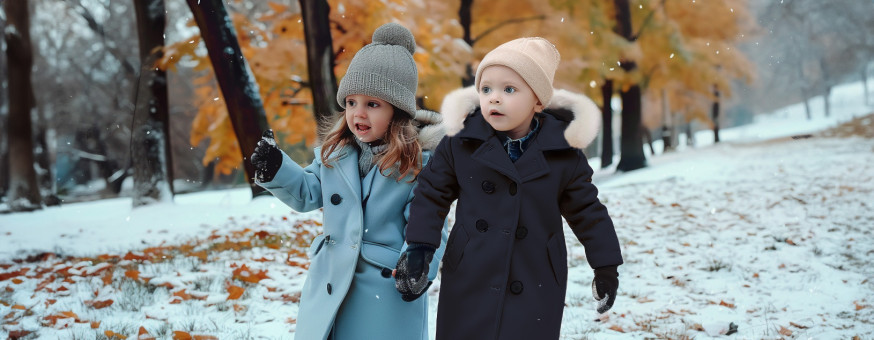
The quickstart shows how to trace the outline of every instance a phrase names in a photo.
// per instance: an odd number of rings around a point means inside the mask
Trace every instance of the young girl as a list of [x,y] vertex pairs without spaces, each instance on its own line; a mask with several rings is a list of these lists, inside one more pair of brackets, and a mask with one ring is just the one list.
[[[256,169],[256,182],[298,212],[324,208],[324,233],[315,238],[309,252],[311,263],[301,296],[295,338],[304,340],[319,339],[428,339],[427,298],[419,298],[420,294],[401,295],[395,288],[391,274],[404,246],[404,236],[409,206],[419,171],[430,156],[428,149],[434,148],[443,136],[439,115],[431,111],[416,110],[415,95],[418,79],[416,66],[412,56],[416,43],[411,32],[399,24],[385,24],[373,33],[373,42],[356,53],[339,85],[337,99],[345,111],[324,139],[311,165],[301,168],[277,147],[269,130],[258,144],[251,159]],[[430,263],[434,276],[442,251]]]
[[397,264],[397,288],[404,294],[418,293],[427,287],[424,274],[431,274],[427,260],[441,244],[442,218],[446,215],[453,200],[457,199],[456,222],[449,239],[443,264],[437,320],[437,339],[559,339],[567,282],[567,257],[562,216],[585,248],[587,261],[594,270],[593,295],[599,301],[598,312],[606,312],[613,305],[618,285],[617,266],[623,263],[616,233],[606,207],[597,199],[597,189],[590,180],[593,172],[581,150],[597,136],[600,111],[587,97],[552,88],[553,77],[559,62],[559,53],[551,43],[541,38],[522,38],[505,43],[487,54],[479,64],[475,78],[475,86],[446,96],[442,111],[448,135],[435,150],[434,158],[422,172],[411,208],[406,240],[410,245]]

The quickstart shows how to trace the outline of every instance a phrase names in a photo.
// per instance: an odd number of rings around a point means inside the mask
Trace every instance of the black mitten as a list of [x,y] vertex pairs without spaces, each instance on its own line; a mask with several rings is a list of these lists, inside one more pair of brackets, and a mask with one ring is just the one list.
[[282,153],[276,145],[272,129],[268,129],[263,132],[262,137],[258,142],[253,153],[250,157],[250,161],[256,170],[256,179],[260,182],[268,182],[272,181],[282,164]]
[[592,287],[593,296],[598,303],[597,309],[598,313],[604,313],[612,307],[615,300],[618,287],[618,278],[617,265],[613,265],[596,268],[594,270],[594,277]]
[[436,248],[428,244],[412,243],[400,257],[396,269],[396,288],[402,295],[403,300],[409,302],[416,300],[427,290],[431,283],[428,279],[429,266],[435,252]]

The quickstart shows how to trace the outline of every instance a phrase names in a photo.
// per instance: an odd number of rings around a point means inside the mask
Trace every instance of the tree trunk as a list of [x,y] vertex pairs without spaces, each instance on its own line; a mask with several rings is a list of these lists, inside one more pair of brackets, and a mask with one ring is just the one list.
[[163,57],[164,31],[166,20],[163,0],[134,0],[139,44],[140,70],[134,101],[135,105],[130,145],[134,184],[132,204],[136,207],[158,202],[171,202],[173,197],[172,178],[172,161],[169,137],[169,115],[166,71],[154,67],[155,63]]
[[[620,161],[616,169],[620,171],[630,171],[646,167],[646,160],[643,150],[641,130],[642,126],[641,105],[641,98],[642,94],[639,84],[633,84],[625,90],[619,92],[622,99],[622,128]],[[614,0],[616,16],[616,23],[615,32],[630,42],[634,41],[631,18],[629,0]],[[637,67],[636,62],[628,60],[621,60],[621,66],[627,74],[634,72]]]
[[714,93],[715,99],[712,106],[712,118],[714,137],[714,143],[720,143],[719,132],[720,128],[719,125],[720,103],[720,92],[716,86],[714,86]]
[[825,91],[824,94],[824,101],[825,117],[830,117],[830,109],[831,105],[830,101],[830,97],[833,87],[830,85],[826,85]]
[[601,161],[601,169],[605,168],[611,165],[613,160],[613,123],[612,125],[613,112],[611,103],[613,94],[614,92],[612,79],[607,79],[601,88],[602,102],[603,103],[601,108],[603,125]]
[[651,155],[655,155],[656,152],[655,152],[653,144],[653,138],[652,134],[650,130],[642,126],[641,131],[644,138],[644,142],[649,146],[651,153]]
[[810,107],[808,94],[804,87],[806,85],[802,85],[801,92],[805,110],[807,120],[812,120],[811,108]]
[[661,102],[662,106],[662,116],[663,124],[661,132],[662,136],[663,146],[663,153],[673,151],[674,149],[673,139],[674,137],[674,125],[667,96],[667,91],[663,88],[661,92],[662,100]]
[[[0,135],[5,136],[9,133],[7,122],[8,117],[7,102],[7,90],[8,86],[6,82],[8,78],[8,67],[4,53],[0,53]],[[6,201],[5,200],[9,185],[8,166],[9,162],[7,138],[0,137],[0,202]],[[4,31],[6,26],[5,15],[0,17],[0,32]],[[0,39],[0,51],[6,51],[5,39]]]
[[695,145],[695,140],[692,129],[692,123],[691,121],[686,124],[685,129],[686,127],[686,145],[689,147],[694,147]]
[[246,61],[241,52],[234,28],[222,0],[186,0],[199,27],[211,61],[218,83],[227,105],[227,110],[237,138],[241,152],[247,181],[249,182],[253,197],[266,190],[254,184],[254,168],[248,158],[253,153],[256,143],[260,140],[262,131],[269,128],[258,86]]
[[868,67],[868,63],[864,63],[866,64],[862,67],[861,74],[862,83],[864,88],[864,95],[865,101],[863,102],[867,105],[870,105],[870,98],[868,82],[868,73],[867,71]]
[[35,170],[34,147],[32,131],[32,112],[35,106],[35,99],[32,86],[31,77],[33,58],[29,32],[28,0],[17,0],[2,2],[8,23],[4,30],[7,48],[6,52],[9,71],[8,87],[9,109],[8,132],[7,136],[9,149],[9,175],[10,185],[7,202],[12,211],[23,211],[41,209],[41,198]]
[[[463,39],[472,49],[474,42],[471,35],[472,9],[473,0],[461,0],[459,10],[459,20],[463,30]],[[462,86],[465,87],[474,85],[475,81],[475,75],[471,62],[468,62],[465,67],[465,73],[462,78]]]
[[47,120],[44,113],[40,110],[36,110],[38,114],[36,124],[34,140],[35,146],[34,151],[35,165],[35,169],[37,173],[37,181],[40,188],[41,195],[43,202],[46,206],[55,206],[60,205],[61,201],[57,194],[57,187],[54,178],[54,169],[52,159],[52,149],[47,141],[55,139],[48,137],[49,130]]
[[[306,44],[309,81],[313,98],[314,116],[319,125],[326,124],[329,118],[342,109],[338,105],[336,99],[338,87],[334,70],[334,56],[329,17],[330,7],[326,0],[299,0],[302,13]],[[326,130],[319,128],[320,133]]]

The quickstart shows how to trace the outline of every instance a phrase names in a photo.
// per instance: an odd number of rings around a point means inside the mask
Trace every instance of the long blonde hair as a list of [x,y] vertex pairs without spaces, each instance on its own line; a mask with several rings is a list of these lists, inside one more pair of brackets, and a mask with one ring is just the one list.
[[[387,145],[386,151],[380,155],[377,165],[381,173],[386,176],[397,175],[397,182],[407,176],[412,174],[411,183],[422,169],[422,147],[418,140],[417,131],[410,114],[393,106],[394,112],[387,131],[383,139]],[[333,167],[329,164],[337,158],[330,158],[335,151],[347,145],[355,145],[353,138],[356,138],[348,127],[345,121],[345,112],[339,112],[335,117],[336,121],[325,136],[322,146],[320,157],[323,164],[327,167]],[[384,173],[391,168],[389,174]]]

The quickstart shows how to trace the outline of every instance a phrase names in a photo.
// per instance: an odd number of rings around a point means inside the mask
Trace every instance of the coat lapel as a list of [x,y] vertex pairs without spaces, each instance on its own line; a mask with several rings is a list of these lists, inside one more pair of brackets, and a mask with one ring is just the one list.
[[497,137],[493,136],[487,140],[472,154],[472,158],[477,161],[517,182],[521,182],[519,173],[500,143]]
[[[538,143],[537,138],[529,145],[529,147],[514,164],[522,182],[526,182],[548,174],[550,169],[543,153],[543,151]],[[505,157],[509,160],[509,156]]]
[[360,204],[362,195],[361,182],[358,170],[358,152],[356,148],[347,145],[340,151],[344,153],[338,158],[336,168],[341,175],[346,185],[353,193],[353,199]]

